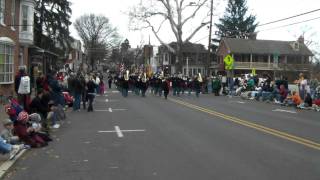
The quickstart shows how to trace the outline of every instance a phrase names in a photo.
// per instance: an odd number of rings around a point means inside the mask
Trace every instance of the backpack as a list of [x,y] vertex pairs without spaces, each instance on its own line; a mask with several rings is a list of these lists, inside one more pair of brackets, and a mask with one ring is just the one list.
[[29,76],[24,76],[22,77],[21,78],[20,83],[18,91],[19,94],[29,94],[30,92],[30,80]]
[[17,100],[13,99],[11,99],[10,101],[10,105],[9,103],[8,106],[10,109],[7,110],[11,113],[9,114],[13,114],[11,115],[15,114],[17,117],[19,113],[23,111],[23,109],[21,105],[19,104]]

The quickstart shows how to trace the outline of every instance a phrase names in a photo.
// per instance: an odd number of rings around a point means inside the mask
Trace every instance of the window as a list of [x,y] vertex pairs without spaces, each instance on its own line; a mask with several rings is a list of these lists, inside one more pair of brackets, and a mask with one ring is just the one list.
[[15,27],[12,25],[15,25],[15,11],[16,9],[15,0],[12,0],[12,2],[11,6],[12,4],[11,9],[11,23],[13,29]]
[[0,44],[0,84],[6,84],[13,83],[13,70],[14,54],[14,50],[13,46],[8,45],[4,44]]
[[193,75],[197,75],[197,69],[195,67],[193,70]]
[[22,31],[28,31],[28,6],[24,5],[22,7]]
[[5,8],[5,0],[0,0],[0,24],[4,24],[4,20]]
[[24,48],[22,47],[20,47],[19,58],[19,66],[23,66],[24,64]]

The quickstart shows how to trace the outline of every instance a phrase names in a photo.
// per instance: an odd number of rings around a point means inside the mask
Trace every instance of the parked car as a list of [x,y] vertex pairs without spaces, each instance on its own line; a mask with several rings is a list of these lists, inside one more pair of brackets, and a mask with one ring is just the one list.
[[73,96],[70,95],[69,92],[63,92],[64,97],[66,105],[68,105],[70,108],[73,104],[74,99]]

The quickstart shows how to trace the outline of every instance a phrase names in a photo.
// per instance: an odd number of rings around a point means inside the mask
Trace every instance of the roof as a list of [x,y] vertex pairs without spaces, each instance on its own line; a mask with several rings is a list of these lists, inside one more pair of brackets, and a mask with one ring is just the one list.
[[313,54],[304,43],[299,43],[299,50],[294,50],[292,47],[292,43],[293,45],[294,41],[286,41],[264,40],[242,39],[232,38],[226,38],[222,41],[225,42],[227,47],[231,52],[232,53],[240,53],[261,54],[274,54],[295,55],[304,55],[313,56]]
[[[182,50],[181,50],[182,52],[199,53],[201,52],[206,53],[207,51],[204,46],[205,45],[199,44],[188,42],[184,42],[182,46]],[[176,42],[172,42],[168,44],[173,48],[176,49],[177,44]],[[167,48],[163,45],[162,45],[158,48]]]

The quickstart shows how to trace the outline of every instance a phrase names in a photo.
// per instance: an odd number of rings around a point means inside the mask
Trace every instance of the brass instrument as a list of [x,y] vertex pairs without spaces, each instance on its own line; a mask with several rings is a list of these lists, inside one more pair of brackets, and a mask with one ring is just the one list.
[[147,82],[147,77],[145,72],[143,75],[142,82],[145,83]]
[[201,77],[201,73],[199,73],[198,76],[198,80],[199,82],[203,82],[202,75]]
[[126,70],[126,75],[125,73],[124,78],[127,82],[129,79],[129,70]]

